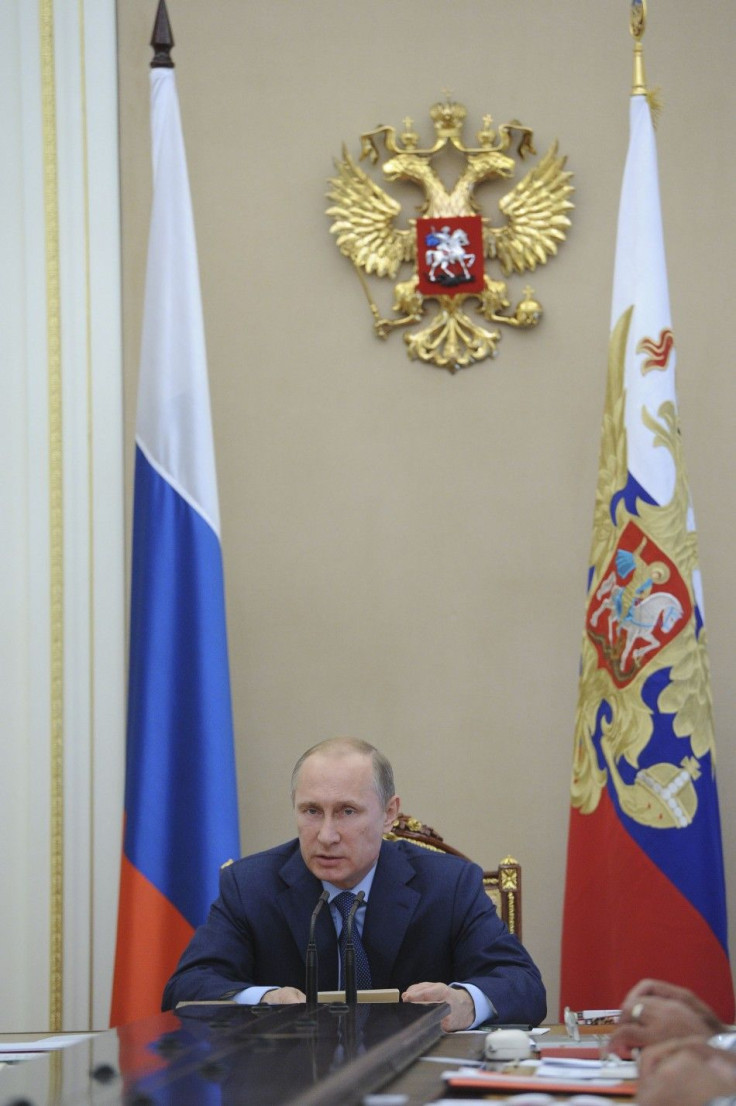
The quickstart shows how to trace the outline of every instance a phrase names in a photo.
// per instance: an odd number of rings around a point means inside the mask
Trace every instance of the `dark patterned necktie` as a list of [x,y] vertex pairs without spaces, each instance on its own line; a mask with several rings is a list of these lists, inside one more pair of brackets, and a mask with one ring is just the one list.
[[[370,970],[367,956],[354,917],[352,931],[352,942],[355,956],[356,974],[356,985],[358,990],[370,989],[372,986]],[[345,891],[339,894],[332,900],[342,916],[343,924],[339,939],[339,943],[342,971],[342,983],[345,988],[344,950],[347,939],[347,918],[356,896],[353,892]]]

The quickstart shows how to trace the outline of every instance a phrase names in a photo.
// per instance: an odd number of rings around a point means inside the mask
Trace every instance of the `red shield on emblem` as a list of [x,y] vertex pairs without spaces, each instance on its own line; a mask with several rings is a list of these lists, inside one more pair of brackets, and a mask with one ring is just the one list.
[[482,224],[481,215],[432,218],[418,218],[416,222],[418,291],[425,296],[454,295],[482,292],[484,287],[484,261]]
[[586,620],[586,631],[598,654],[599,667],[607,669],[618,687],[624,687],[687,625],[692,613],[692,604],[688,590],[676,565],[631,521],[624,529],[601,581],[589,603]]

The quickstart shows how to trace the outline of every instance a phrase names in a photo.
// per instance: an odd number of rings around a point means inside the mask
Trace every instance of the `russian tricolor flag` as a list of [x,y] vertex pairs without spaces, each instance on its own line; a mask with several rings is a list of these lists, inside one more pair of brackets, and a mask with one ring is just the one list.
[[159,1011],[162,990],[194,928],[205,920],[210,903],[217,897],[219,866],[239,855],[238,817],[219,516],[197,254],[183,138],[173,68],[156,68],[151,71],[151,107],[154,187],[145,294],[136,437],[124,841],[111,1024],[118,1025]]
[[725,884],[716,775],[714,727],[695,525],[683,458],[675,386],[675,343],[672,329],[659,196],[656,145],[648,99],[641,89],[630,98],[630,139],[619,212],[607,384],[582,649],[574,750],[562,949],[561,1004],[574,1010],[618,1007],[629,989],[643,976],[664,979],[696,991],[727,1022],[734,1017],[734,995],[727,943]]

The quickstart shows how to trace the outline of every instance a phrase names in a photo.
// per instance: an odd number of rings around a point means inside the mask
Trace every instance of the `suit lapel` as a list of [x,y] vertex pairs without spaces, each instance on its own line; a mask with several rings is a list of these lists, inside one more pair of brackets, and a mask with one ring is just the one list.
[[[323,889],[320,881],[307,869],[298,847],[280,870],[280,875],[286,886],[279,896],[279,906],[306,968],[306,950],[309,938],[311,915]],[[329,908],[326,903],[322,908],[318,917],[315,930],[319,967],[319,990],[336,990],[338,983],[338,959],[336,935]]]
[[412,866],[397,847],[387,842],[383,842],[367,906],[363,940],[371,967],[373,987],[390,987],[393,968],[420,898],[420,894],[408,885],[415,874]]

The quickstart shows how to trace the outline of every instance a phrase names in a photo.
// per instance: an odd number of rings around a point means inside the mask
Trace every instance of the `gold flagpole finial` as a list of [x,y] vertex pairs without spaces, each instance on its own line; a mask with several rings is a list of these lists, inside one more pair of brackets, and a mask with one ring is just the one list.
[[634,58],[633,81],[631,95],[647,95],[648,91],[646,82],[643,53],[642,39],[646,26],[646,0],[631,0],[630,19],[630,32],[635,40],[634,47]]

